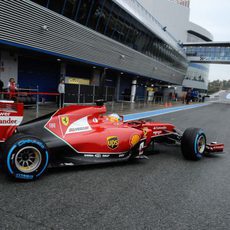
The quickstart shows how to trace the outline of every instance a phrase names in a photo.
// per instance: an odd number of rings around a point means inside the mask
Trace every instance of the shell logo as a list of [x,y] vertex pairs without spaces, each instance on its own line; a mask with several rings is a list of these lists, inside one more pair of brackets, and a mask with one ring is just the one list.
[[138,142],[139,144],[140,138],[141,137],[137,134],[136,134],[132,136],[130,140],[130,143],[132,147],[136,145]]

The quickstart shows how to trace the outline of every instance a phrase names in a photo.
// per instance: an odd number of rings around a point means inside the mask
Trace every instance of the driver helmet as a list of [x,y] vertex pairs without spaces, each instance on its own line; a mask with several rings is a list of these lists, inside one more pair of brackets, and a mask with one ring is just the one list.
[[108,118],[110,122],[119,122],[120,120],[120,116],[117,114],[113,113],[113,114],[108,115]]

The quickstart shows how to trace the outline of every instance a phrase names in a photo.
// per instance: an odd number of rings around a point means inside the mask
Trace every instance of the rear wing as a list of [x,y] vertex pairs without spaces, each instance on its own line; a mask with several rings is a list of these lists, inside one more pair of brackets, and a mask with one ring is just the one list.
[[21,123],[23,119],[23,104],[21,103],[14,103],[14,101],[6,101],[0,100],[0,142],[4,142],[14,133],[16,129]]

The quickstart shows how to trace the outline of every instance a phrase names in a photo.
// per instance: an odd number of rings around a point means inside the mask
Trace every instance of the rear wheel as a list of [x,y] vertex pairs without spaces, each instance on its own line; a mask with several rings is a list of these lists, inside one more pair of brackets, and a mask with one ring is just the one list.
[[200,160],[203,156],[205,151],[206,143],[206,137],[202,129],[196,128],[189,128],[187,129],[186,129],[182,136],[181,143],[181,148],[183,156],[187,159],[192,160]]
[[8,175],[16,179],[25,180],[33,180],[39,178],[45,171],[48,165],[49,156],[46,145],[39,139],[35,137],[21,134],[15,134],[6,142],[3,156],[4,164],[4,168]]

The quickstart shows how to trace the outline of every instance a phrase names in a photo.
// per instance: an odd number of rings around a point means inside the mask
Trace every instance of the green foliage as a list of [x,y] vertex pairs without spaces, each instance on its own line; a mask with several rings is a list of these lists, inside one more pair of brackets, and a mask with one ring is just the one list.
[[212,94],[221,90],[229,90],[230,88],[230,80],[226,81],[228,80],[219,81],[221,80],[215,80],[211,82],[209,82],[208,89],[208,93],[211,94]]

